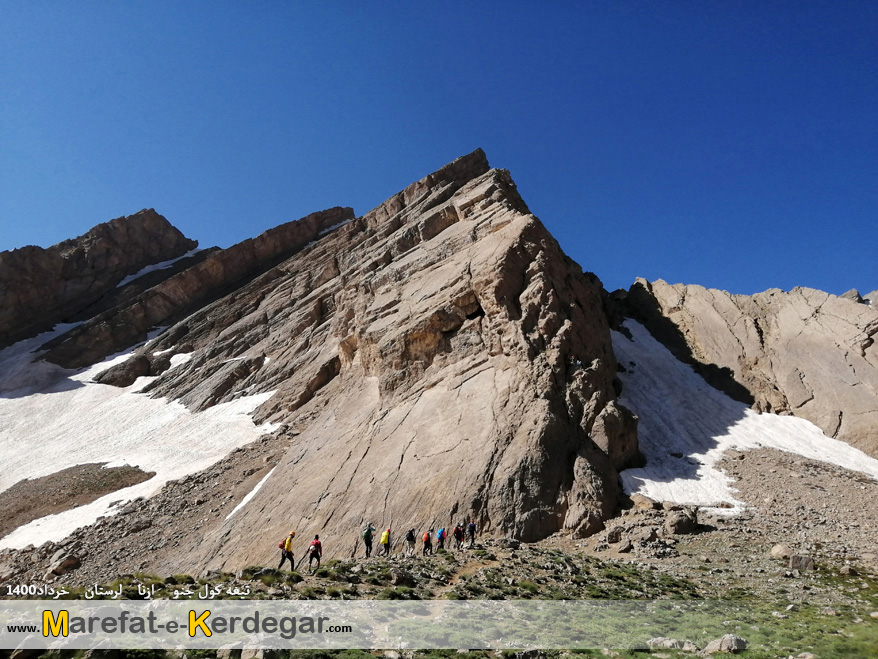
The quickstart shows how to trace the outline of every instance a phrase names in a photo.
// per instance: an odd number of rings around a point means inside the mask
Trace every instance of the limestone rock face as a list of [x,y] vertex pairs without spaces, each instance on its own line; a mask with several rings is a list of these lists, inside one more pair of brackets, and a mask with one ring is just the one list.
[[321,231],[353,217],[351,208],[332,208],[271,229],[255,238],[246,240],[227,249],[214,251],[198,263],[152,286],[147,290],[103,313],[98,314],[79,326],[46,344],[49,350],[44,359],[68,368],[78,368],[92,364],[107,356],[143,341],[151,328],[170,323],[227,293],[252,277],[261,274],[278,262],[319,237]]
[[121,280],[147,266],[177,258],[196,247],[198,243],[188,239],[163,217],[150,208],[135,214],[98,225],[80,237],[65,241],[47,249],[31,246],[0,253],[0,348],[48,329],[59,322],[77,320],[81,313],[114,289]]
[[[328,556],[352,554],[364,521],[391,528],[395,542],[407,528],[447,527],[469,516],[481,533],[533,541],[563,529],[578,536],[596,532],[616,507],[619,494],[616,468],[637,453],[635,417],[617,402],[613,384],[616,368],[599,280],[568,259],[537,218],[530,214],[507,171],[491,169],[479,150],[418,181],[372,211],[337,228],[222,297],[183,318],[137,352],[128,368],[118,368],[104,380],[126,384],[136,375],[161,371],[173,355],[187,353],[190,360],[164,372],[143,391],[178,399],[194,411],[257,392],[276,392],[256,412],[255,421],[277,424],[274,436],[287,450],[255,497],[228,519],[205,521],[198,534],[181,539],[174,552],[175,568],[230,569],[275,558],[274,536],[284,537],[291,528],[337,540],[324,546]],[[130,319],[132,311],[117,308],[86,332],[122,324],[113,313]]]
[[839,438],[874,456],[878,456],[878,350],[874,338],[878,330],[878,308],[862,302],[859,294],[839,297],[808,288],[796,288],[789,292],[773,289],[749,297],[691,285],[671,285],[661,280],[651,283],[639,278],[622,301],[628,313],[644,323],[678,358],[692,364],[712,384],[759,410],[792,414],[812,421],[829,436]]

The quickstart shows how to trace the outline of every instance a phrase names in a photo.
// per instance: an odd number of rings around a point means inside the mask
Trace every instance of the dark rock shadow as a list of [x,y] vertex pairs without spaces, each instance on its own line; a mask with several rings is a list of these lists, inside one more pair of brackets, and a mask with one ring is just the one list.
[[644,467],[624,470],[620,475],[627,492],[649,491],[643,492],[655,498],[685,502],[690,495],[693,501],[720,503],[727,495],[723,482],[717,478],[718,474],[706,466],[715,463],[722,439],[747,415],[748,406],[707,383],[693,367],[681,361],[642,325],[629,320],[622,323],[613,338],[614,349],[619,365],[622,390],[620,402],[639,416],[638,434],[640,450],[646,461]]
[[37,394],[57,393],[82,388],[84,383],[71,379],[72,373],[53,364],[47,363],[40,359],[39,345],[43,339],[36,337],[0,350],[0,399],[15,399]]
[[746,386],[735,380],[732,369],[712,363],[701,362],[694,356],[685,336],[678,326],[663,314],[658,302],[645,286],[639,282],[635,282],[627,292],[623,290],[614,292],[606,296],[608,316],[616,329],[621,328],[625,318],[632,318],[648,329],[654,338],[664,345],[678,360],[693,367],[698,374],[711,386],[725,393],[732,398],[749,406],[755,402],[755,398]]

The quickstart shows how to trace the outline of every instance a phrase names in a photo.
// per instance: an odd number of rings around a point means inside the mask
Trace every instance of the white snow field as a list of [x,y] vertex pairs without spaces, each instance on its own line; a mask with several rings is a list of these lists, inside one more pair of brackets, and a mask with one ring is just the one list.
[[623,325],[633,335],[631,340],[620,332],[613,332],[613,345],[618,362],[628,371],[619,374],[624,387],[620,402],[640,417],[638,433],[641,451],[646,459],[646,466],[620,472],[626,493],[639,493],[657,500],[713,507],[720,503],[733,504],[733,509],[716,508],[713,512],[730,513],[741,510],[744,504],[735,498],[732,480],[715,466],[728,449],[744,450],[762,447],[777,449],[867,474],[878,480],[878,461],[845,443],[828,437],[811,422],[796,417],[757,413],[707,384],[691,367],[680,362],[639,323],[629,320]]
[[[191,414],[182,404],[137,393],[151,378],[142,378],[126,389],[94,383],[93,376],[129,356],[121,355],[81,371],[68,370],[45,362],[30,363],[38,347],[70,325],[0,350],[0,492],[19,481],[49,475],[63,469],[84,463],[105,462],[110,466],[132,465],[157,475],[142,483],[110,493],[87,505],[35,520],[0,539],[0,547],[20,548],[60,540],[78,528],[94,522],[100,516],[115,513],[126,501],[155,494],[164,483],[207,468],[235,449],[257,439],[269,428],[254,426],[250,413],[275,392],[253,395]],[[187,359],[176,354],[171,362],[175,367]]]

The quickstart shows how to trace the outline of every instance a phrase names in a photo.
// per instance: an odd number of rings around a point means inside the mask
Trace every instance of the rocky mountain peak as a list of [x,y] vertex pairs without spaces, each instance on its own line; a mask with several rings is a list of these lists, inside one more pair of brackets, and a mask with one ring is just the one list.
[[[365,520],[402,532],[411,526],[449,526],[473,518],[482,532],[536,540],[562,529],[580,536],[594,532],[615,511],[620,494],[616,470],[638,458],[635,417],[615,401],[615,362],[598,279],[571,261],[521,199],[508,172],[491,168],[479,149],[412,184],[360,218],[341,208],[317,213],[210,256],[125,303],[114,307],[50,343],[45,358],[66,366],[81,366],[142,340],[154,325],[170,325],[129,359],[99,376],[99,381],[125,387],[141,375],[153,376],[142,392],[182,402],[193,413],[255,394],[270,395],[254,414],[254,422],[273,424],[271,474],[246,506],[228,518],[210,518],[195,535],[178,539],[174,551],[155,560],[224,568],[272,556],[275,547],[263,539],[295,528],[354,539]],[[331,553],[350,551],[336,544]]]
[[137,213],[99,224],[81,236],[47,248],[29,246],[0,253],[0,348],[48,329],[57,323],[82,320],[89,307],[109,293],[126,277],[150,265],[174,259],[197,247],[197,242],[187,238],[153,209],[145,209]]

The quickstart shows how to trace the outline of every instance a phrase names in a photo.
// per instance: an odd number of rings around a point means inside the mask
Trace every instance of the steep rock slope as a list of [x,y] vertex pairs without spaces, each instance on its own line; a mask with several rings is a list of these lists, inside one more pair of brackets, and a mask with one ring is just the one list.
[[[255,422],[279,424],[273,441],[288,448],[256,495],[230,517],[204,517],[197,533],[176,537],[161,565],[174,569],[231,568],[271,559],[276,551],[270,539],[284,536],[291,527],[335,539],[326,545],[331,554],[349,554],[362,524],[369,520],[398,532],[472,517],[483,532],[537,540],[563,528],[580,536],[598,530],[617,505],[619,469],[637,456],[635,418],[615,401],[614,381],[616,366],[598,280],[571,261],[521,200],[507,172],[490,168],[479,150],[420,180],[366,215],[344,224],[224,297],[181,320],[138,351],[128,363],[187,353],[191,359],[153,380],[143,391],[178,399],[194,411],[258,392],[276,391],[255,413]],[[103,381],[127,384],[131,377],[124,364],[104,374]]]
[[878,331],[878,308],[847,298],[798,287],[789,292],[773,289],[753,296],[735,295],[698,286],[638,280],[623,300],[628,313],[638,319],[679,358],[691,364],[713,384],[762,411],[793,414],[817,425],[827,435],[844,441],[878,458],[878,349],[873,338]]
[[0,348],[51,328],[55,323],[81,319],[80,315],[103,296],[109,294],[123,279],[147,266],[177,258],[196,247],[198,242],[187,239],[163,217],[150,208],[135,214],[98,225],[80,237],[65,241],[47,249],[31,246],[0,253]]

